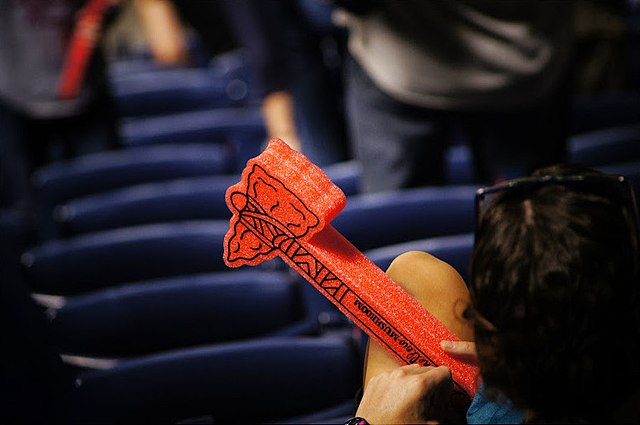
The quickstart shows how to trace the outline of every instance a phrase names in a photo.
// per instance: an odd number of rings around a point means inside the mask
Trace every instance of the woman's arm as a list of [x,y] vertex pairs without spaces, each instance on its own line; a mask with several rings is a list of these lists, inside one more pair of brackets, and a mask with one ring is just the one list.
[[188,52],[184,28],[176,9],[170,0],[133,0],[133,5],[139,20],[147,42],[153,56],[154,60],[163,65],[175,65],[173,66],[185,65],[188,61]]

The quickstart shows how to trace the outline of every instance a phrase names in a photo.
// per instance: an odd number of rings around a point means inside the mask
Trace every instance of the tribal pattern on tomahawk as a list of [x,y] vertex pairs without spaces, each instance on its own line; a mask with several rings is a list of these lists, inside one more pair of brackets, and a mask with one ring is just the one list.
[[[260,166],[254,165],[247,178],[246,192],[236,191],[230,194],[231,203],[236,211],[237,220],[233,229],[233,234],[228,243],[228,262],[250,262],[264,256],[271,258],[279,254],[302,274],[324,291],[355,320],[375,334],[383,333],[396,340],[401,339],[400,344],[406,352],[397,354],[407,363],[418,363],[424,365],[436,365],[433,361],[413,344],[397,329],[387,322],[330,270],[309,252],[300,241],[310,237],[313,232],[318,230],[319,218],[307,208],[300,198],[293,193],[279,180],[270,175]],[[371,323],[366,323],[354,312],[358,309]]]

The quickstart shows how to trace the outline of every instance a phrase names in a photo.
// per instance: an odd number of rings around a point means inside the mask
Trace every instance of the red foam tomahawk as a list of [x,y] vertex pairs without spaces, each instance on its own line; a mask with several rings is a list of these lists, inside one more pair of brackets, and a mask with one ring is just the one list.
[[230,187],[226,193],[226,201],[233,214],[225,240],[224,260],[228,266],[254,265],[278,256],[305,278],[371,337],[388,349],[398,361],[405,364],[444,365],[451,369],[457,391],[470,399],[475,393],[476,368],[449,356],[440,348],[439,341],[459,339],[329,224],[346,203],[345,195],[320,169],[279,139],[273,139],[260,155],[248,161],[240,182]]
[[89,0],[85,6],[79,11],[73,34],[70,40],[57,90],[59,99],[72,99],[78,97],[85,75],[90,56],[97,42],[101,28],[103,16],[112,3],[112,0]]

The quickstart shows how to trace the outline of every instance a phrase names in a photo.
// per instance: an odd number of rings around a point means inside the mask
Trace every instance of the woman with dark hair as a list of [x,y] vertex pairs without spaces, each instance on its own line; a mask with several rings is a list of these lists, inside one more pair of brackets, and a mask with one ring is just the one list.
[[[531,177],[510,181],[478,191],[476,240],[471,265],[471,280],[467,288],[447,264],[425,253],[412,252],[401,255],[390,266],[387,273],[460,337],[463,342],[443,341],[442,348],[450,354],[477,362],[480,372],[478,393],[467,413],[468,423],[529,422],[607,422],[638,423],[640,419],[640,392],[636,387],[640,373],[640,307],[640,265],[638,215],[632,188],[622,177],[608,176],[580,166],[558,165],[538,170]],[[382,348],[372,342],[369,346],[365,375],[365,390],[357,414],[372,423],[410,423],[452,419],[446,412],[438,414],[433,404],[452,377],[448,369],[411,366],[398,367]]]

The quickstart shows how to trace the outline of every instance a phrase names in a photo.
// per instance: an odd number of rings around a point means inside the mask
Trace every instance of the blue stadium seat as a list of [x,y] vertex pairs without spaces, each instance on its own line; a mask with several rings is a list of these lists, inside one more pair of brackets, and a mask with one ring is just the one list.
[[72,422],[87,423],[174,423],[178,422],[235,423],[274,423],[352,401],[362,380],[362,363],[358,349],[350,338],[341,334],[334,336],[303,338],[272,338],[211,345],[185,350],[167,352],[119,362],[112,368],[85,372],[78,377],[73,401]]
[[353,196],[360,193],[360,184],[362,169],[360,163],[356,160],[342,162],[336,163],[323,167],[323,171],[331,180],[335,184],[344,192],[347,197]]
[[350,197],[344,210],[332,221],[332,225],[360,250],[365,250],[402,242],[431,237],[465,233],[473,231],[475,216],[474,201],[476,186],[466,185],[451,185],[439,187],[428,187],[371,194],[363,194]]
[[121,127],[123,142],[126,146],[133,146],[162,143],[178,143],[208,141],[220,141],[234,136],[248,134],[257,137],[264,137],[265,129],[260,108],[256,106],[243,106],[239,107],[216,108],[168,114],[159,116],[124,119]]
[[436,237],[417,240],[386,246],[366,251],[365,255],[379,267],[383,270],[387,270],[392,261],[400,254],[410,251],[421,251],[426,252],[446,262],[456,269],[464,279],[468,282],[470,262],[474,243],[474,237],[472,233],[465,234]]
[[[229,186],[237,183],[240,179],[240,174],[189,178],[138,185],[70,200],[56,208],[54,215],[61,235],[70,235],[136,225],[185,220],[214,219],[230,219],[230,212],[225,202],[225,193]],[[325,170],[328,176],[349,196],[357,193],[359,186],[360,168],[356,162],[347,162],[328,166]]]
[[228,80],[214,75],[208,68],[171,68],[133,73],[112,81],[113,93],[117,109],[121,117],[127,118],[160,115],[197,110],[247,105],[249,101],[249,86],[248,82],[237,79]]
[[205,68],[167,68],[131,73],[125,77],[112,80],[113,94],[117,109],[121,117],[138,117],[173,113],[201,109],[233,106],[235,102],[226,95],[226,81],[213,78]]
[[54,163],[41,168],[34,173],[32,180],[35,191],[51,203],[56,204],[69,199],[135,184],[188,177],[224,174],[232,172],[235,168],[234,158],[228,148],[223,145],[213,144],[184,144],[180,145],[161,145],[111,151],[89,154],[67,161]]
[[242,106],[244,107],[217,108],[178,113],[154,117],[123,119],[121,126],[122,142],[124,146],[130,147],[154,144],[177,143],[221,143],[230,147],[235,161],[235,172],[240,172],[244,167],[247,160],[259,154],[262,150],[266,137],[266,130],[260,109],[256,106]]
[[446,184],[455,185],[469,185],[477,182],[473,160],[472,153],[469,147],[466,143],[459,143],[448,148],[446,154],[446,169],[445,180]]
[[569,141],[568,158],[570,162],[582,163],[592,166],[597,166],[617,162],[622,162],[634,160],[640,160],[640,122],[636,124],[605,128],[583,133],[573,135]]
[[182,276],[139,282],[63,298],[61,305],[48,308],[46,313],[56,342],[62,353],[86,356],[114,358],[128,357],[204,344],[261,337],[303,320],[304,314],[298,286],[289,273],[246,269]]
[[163,277],[226,270],[223,260],[223,238],[229,226],[228,220],[210,220],[141,226],[91,233],[69,239],[48,241],[33,247],[21,255],[25,274],[33,291],[38,293],[63,295],[76,294],[119,284]]
[[205,109],[246,105],[256,102],[255,90],[248,64],[241,51],[233,51],[215,56],[206,67],[165,67],[159,66],[149,59],[123,60],[114,61],[110,67],[109,79],[118,112],[123,118],[150,116]]
[[54,218],[59,227],[60,235],[72,235],[131,226],[176,221],[214,219],[229,219],[231,214],[225,202],[225,193],[228,187],[239,181],[239,175],[220,175],[182,179],[137,185],[74,199],[56,207],[54,214]]
[[640,123],[640,91],[631,89],[618,92],[606,92],[598,94],[579,96],[574,99],[570,119],[570,129],[571,134],[578,134],[606,128]]

